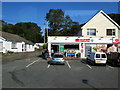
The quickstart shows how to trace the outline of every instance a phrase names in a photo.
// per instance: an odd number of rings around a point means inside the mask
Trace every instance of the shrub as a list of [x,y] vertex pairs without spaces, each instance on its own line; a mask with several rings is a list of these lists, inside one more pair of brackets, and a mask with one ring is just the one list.
[[7,51],[7,54],[13,54],[15,52],[11,51]]
[[43,49],[47,49],[47,46],[49,45],[45,44],[43,45]]

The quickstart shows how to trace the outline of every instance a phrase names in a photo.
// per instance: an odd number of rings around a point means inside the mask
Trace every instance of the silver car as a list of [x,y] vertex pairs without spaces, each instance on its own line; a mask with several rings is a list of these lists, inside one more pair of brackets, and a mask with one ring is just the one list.
[[53,59],[49,61],[49,64],[65,64],[65,59],[64,55],[63,55],[60,53],[55,53],[52,58]]

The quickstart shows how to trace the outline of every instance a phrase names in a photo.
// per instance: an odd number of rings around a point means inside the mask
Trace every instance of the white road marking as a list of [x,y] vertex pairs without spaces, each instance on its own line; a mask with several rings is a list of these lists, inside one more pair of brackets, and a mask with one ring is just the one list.
[[114,69],[114,67],[108,66],[109,68]]
[[87,66],[91,69],[93,68],[91,66],[87,64],[86,66]]
[[51,67],[50,66],[50,64],[48,64],[47,68]]
[[66,62],[69,68],[71,68],[70,64],[69,64],[67,60]]
[[26,66],[26,68],[27,68],[36,62],[40,60],[39,59],[35,61],[34,61]]

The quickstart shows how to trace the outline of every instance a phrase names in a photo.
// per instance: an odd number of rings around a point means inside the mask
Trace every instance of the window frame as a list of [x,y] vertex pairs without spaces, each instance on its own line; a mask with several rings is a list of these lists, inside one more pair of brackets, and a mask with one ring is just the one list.
[[[96,28],[87,28],[87,36],[96,36]],[[92,35],[90,31],[91,30],[95,30],[94,34],[95,32],[95,35]]]
[[[17,42],[12,42],[11,47],[11,49],[17,49]],[[14,46],[16,47],[13,47]]]
[[[112,36],[116,36],[116,29],[106,29],[106,36]],[[111,32],[111,35],[108,33],[108,32],[108,30],[111,30],[110,34]]]

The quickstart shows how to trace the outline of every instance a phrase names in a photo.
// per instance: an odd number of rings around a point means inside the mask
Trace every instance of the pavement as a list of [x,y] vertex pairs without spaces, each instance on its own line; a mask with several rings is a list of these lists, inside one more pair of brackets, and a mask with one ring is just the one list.
[[21,59],[23,60],[18,60],[4,64],[3,63],[2,70],[2,87],[5,88],[91,88],[94,90],[98,90],[101,88],[115,88],[115,89],[119,88],[119,67],[113,67],[109,65],[103,66],[99,65],[95,66],[88,64],[84,61],[78,60],[67,60],[65,61],[65,65],[49,65],[46,60],[39,57],[29,57],[31,58]]

